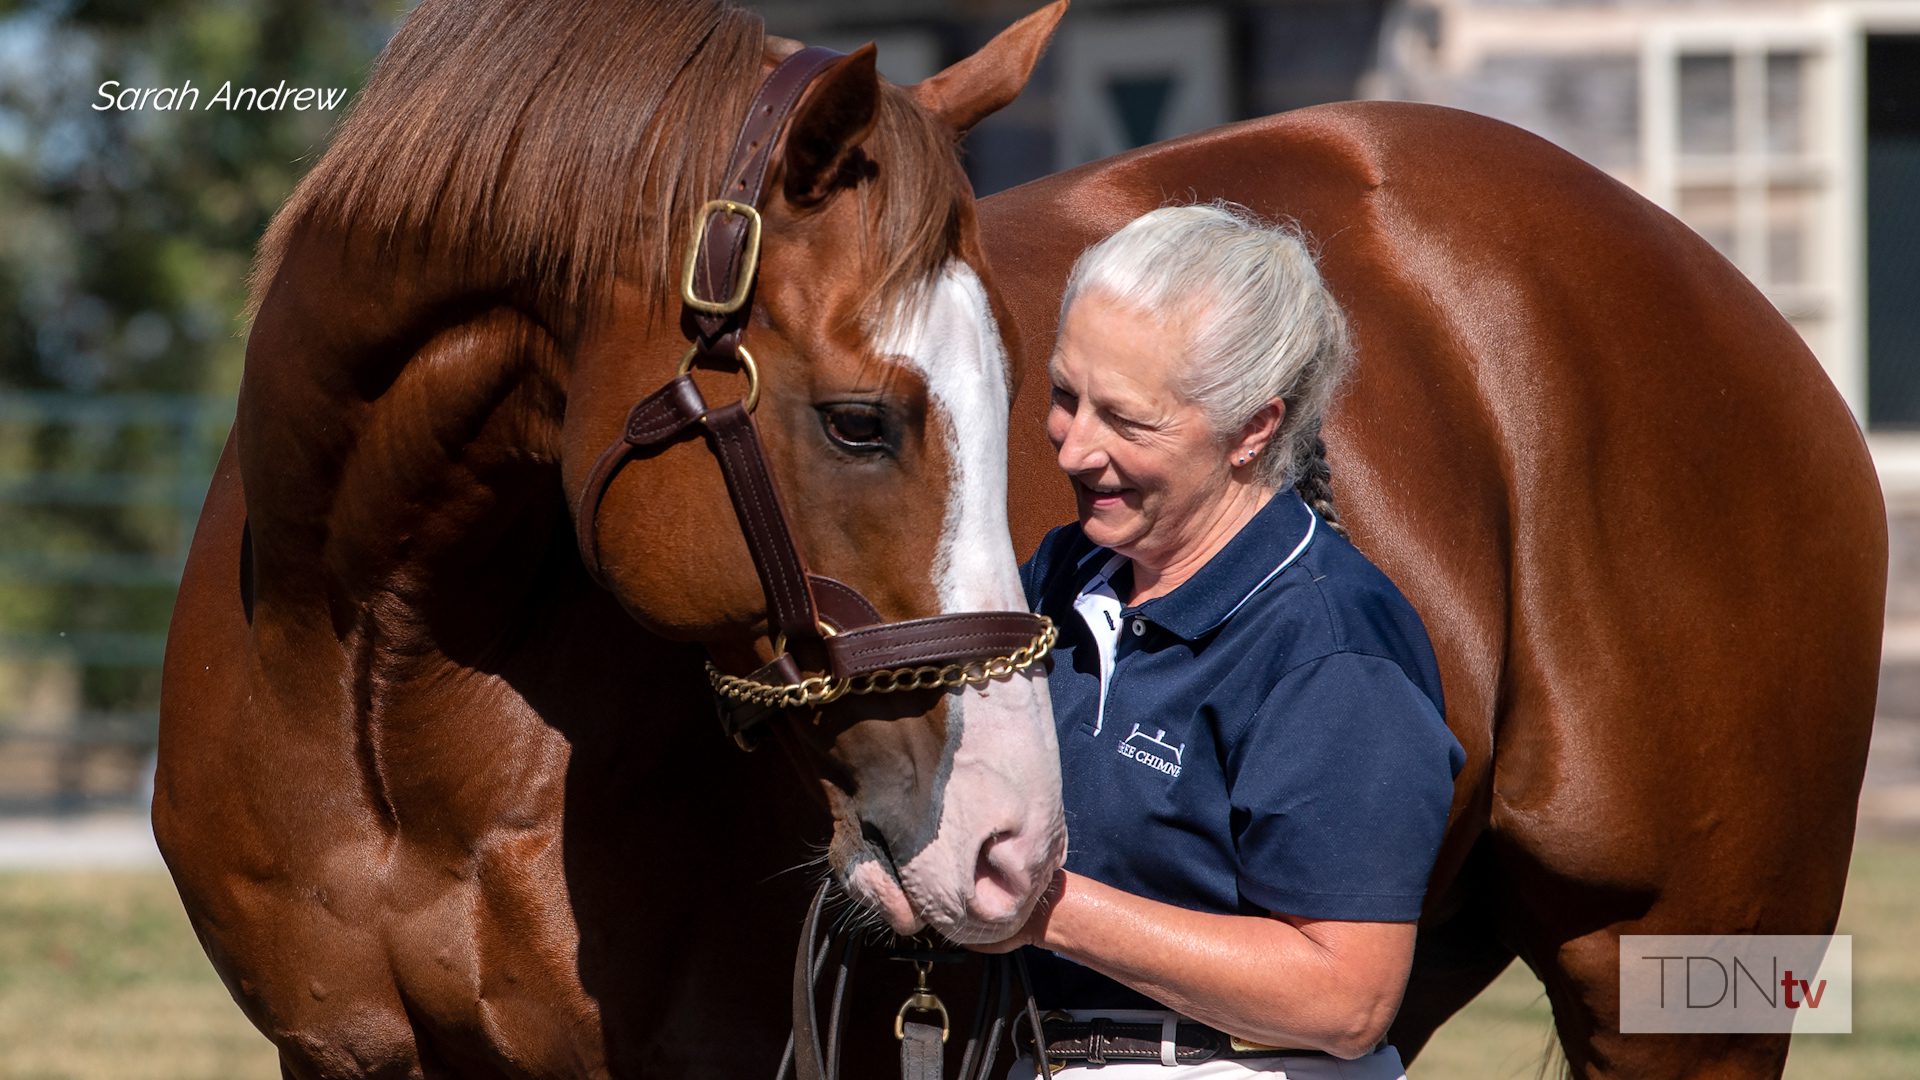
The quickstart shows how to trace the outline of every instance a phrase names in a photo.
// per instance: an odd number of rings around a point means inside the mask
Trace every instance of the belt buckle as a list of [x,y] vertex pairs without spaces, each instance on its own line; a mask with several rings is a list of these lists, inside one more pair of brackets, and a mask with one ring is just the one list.
[[1267,1051],[1281,1051],[1281,1047],[1250,1041],[1234,1035],[1229,1034],[1229,1046],[1233,1051],[1242,1052]]
[[1063,1010],[1054,1009],[1043,1014],[1041,1018],[1042,1030],[1035,1033],[1036,1037],[1036,1048],[1040,1066],[1044,1068],[1047,1076],[1053,1076],[1067,1067],[1069,1062],[1064,1060],[1060,1061],[1051,1060],[1047,1048],[1047,1040],[1043,1030],[1047,1022],[1072,1022],[1072,1015]]

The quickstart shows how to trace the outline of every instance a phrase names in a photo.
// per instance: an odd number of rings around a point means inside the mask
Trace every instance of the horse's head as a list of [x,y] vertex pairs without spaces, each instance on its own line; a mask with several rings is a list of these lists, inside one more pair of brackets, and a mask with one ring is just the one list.
[[[750,489],[731,498],[718,456],[728,435],[709,424],[627,449],[617,442],[631,405],[666,382],[703,327],[678,296],[645,295],[629,274],[583,332],[570,379],[562,458],[570,492],[579,502],[589,564],[630,613],[659,635],[703,644],[719,671],[745,676],[790,647],[802,673],[827,665],[826,631],[845,628],[836,582],[853,587],[887,623],[959,612],[1025,611],[1006,519],[1006,437],[1013,378],[956,139],[1021,89],[1065,5],[1060,3],[1018,23],[971,58],[911,89],[878,79],[871,46],[834,61],[807,85],[772,148],[761,204],[757,278],[735,325],[755,372],[735,362],[733,339],[692,366],[704,401],[718,407],[757,390],[752,420],[814,597],[793,601],[825,622],[822,637],[776,644],[772,596],[787,585],[763,582],[741,520],[758,515],[778,533],[781,511]],[[992,941],[1019,928],[1064,853],[1057,750],[1041,667],[1008,674],[938,688],[859,694],[782,713],[771,731],[821,784],[836,823],[828,861],[847,887],[903,933],[928,925],[959,941]],[[692,120],[729,139],[739,127],[748,88],[712,88],[712,113]],[[603,489],[596,465],[611,440],[628,459]],[[769,39],[757,78],[793,47]],[[690,192],[688,206],[726,195],[731,191]],[[721,294],[748,280],[743,270],[721,281]]]

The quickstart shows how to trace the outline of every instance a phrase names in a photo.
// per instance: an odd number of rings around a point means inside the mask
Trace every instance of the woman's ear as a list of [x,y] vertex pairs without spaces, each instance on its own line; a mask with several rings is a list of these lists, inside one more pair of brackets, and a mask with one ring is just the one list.
[[1280,397],[1272,397],[1243,425],[1229,449],[1229,459],[1235,466],[1250,465],[1262,454],[1266,452],[1286,415],[1286,404]]

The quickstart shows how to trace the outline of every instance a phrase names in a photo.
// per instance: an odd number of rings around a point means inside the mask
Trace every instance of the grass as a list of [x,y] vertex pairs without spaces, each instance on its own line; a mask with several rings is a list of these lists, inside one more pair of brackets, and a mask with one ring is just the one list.
[[[246,1023],[203,957],[165,874],[158,872],[0,872],[0,1080],[220,1080],[278,1076],[273,1049]],[[1855,1034],[1796,1039],[1787,1074],[1790,1079],[1904,1080],[1920,1074],[1920,935],[1920,844],[1879,839],[1860,843],[1840,930],[1855,935]],[[1550,1037],[1549,1013],[1537,982],[1524,967],[1515,966],[1441,1031],[1409,1073],[1413,1080],[1498,1080],[1535,1077]]]
[[63,872],[0,873],[0,1078],[7,1080],[215,1080],[278,1077],[277,1055],[245,1020],[213,972],[190,929],[169,878],[161,871]]

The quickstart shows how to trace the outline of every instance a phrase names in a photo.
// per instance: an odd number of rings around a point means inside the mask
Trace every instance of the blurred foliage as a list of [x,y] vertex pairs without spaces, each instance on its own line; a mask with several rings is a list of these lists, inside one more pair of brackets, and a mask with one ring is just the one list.
[[[225,436],[243,361],[245,282],[253,247],[277,207],[345,112],[228,110],[207,107],[221,84],[358,89],[404,6],[394,0],[34,0],[0,5],[0,668],[73,645],[83,712],[151,710],[157,679],[140,665],[166,627],[174,585],[211,467]],[[101,86],[173,88],[189,81],[201,92],[195,110],[99,110]],[[0,700],[0,726],[12,702]]]
[[[357,88],[394,24],[396,4],[364,0],[322,3],[281,0],[212,0],[198,3],[47,2],[26,4],[0,20],[0,215],[9,225],[0,238],[0,386],[96,392],[230,393],[237,384],[242,349],[236,333],[251,247],[305,163],[320,150],[337,115],[312,111],[211,111],[206,104],[223,83]],[[98,111],[100,86],[111,79],[127,87],[172,87],[191,81],[202,93],[193,111]]]

